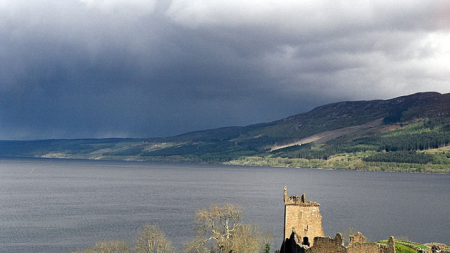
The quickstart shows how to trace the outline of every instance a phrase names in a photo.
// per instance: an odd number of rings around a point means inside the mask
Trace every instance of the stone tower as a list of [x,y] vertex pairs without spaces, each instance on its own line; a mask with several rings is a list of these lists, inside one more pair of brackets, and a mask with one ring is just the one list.
[[284,190],[285,215],[284,220],[285,220],[284,229],[284,240],[291,237],[291,233],[295,232],[296,238],[299,244],[310,246],[313,246],[315,236],[316,237],[323,237],[324,235],[322,224],[322,217],[319,210],[319,204],[315,202],[305,200],[305,196],[304,194],[300,197],[297,195],[288,197],[287,192],[287,186]]

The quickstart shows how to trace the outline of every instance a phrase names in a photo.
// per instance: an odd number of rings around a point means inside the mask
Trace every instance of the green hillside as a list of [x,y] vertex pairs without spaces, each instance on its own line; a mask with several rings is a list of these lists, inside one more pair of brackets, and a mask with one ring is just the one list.
[[450,173],[450,148],[446,148],[450,141],[450,94],[442,94],[429,92],[410,95],[387,100],[341,102],[321,106],[307,112],[276,121],[243,127],[231,127],[188,133],[174,137],[146,139],[99,139],[65,140],[13,141],[0,141],[0,157],[42,157],[92,159],[198,162],[255,165],[305,167],[341,169],[400,171],[446,173]]

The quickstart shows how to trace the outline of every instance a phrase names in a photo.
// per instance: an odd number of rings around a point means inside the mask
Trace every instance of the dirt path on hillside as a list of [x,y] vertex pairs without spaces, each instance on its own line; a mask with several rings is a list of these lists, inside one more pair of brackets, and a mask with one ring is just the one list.
[[379,126],[383,124],[383,119],[381,118],[362,125],[347,127],[335,130],[319,133],[302,139],[296,142],[285,145],[278,146],[274,146],[270,149],[272,151],[292,146],[296,145],[300,145],[312,142],[316,142],[318,144],[322,144],[339,137],[348,134],[363,130],[365,130]]

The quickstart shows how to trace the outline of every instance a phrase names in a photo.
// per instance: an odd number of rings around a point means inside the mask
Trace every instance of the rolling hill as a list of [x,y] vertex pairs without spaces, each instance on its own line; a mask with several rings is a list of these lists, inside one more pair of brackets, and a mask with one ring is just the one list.
[[374,170],[450,173],[450,148],[446,148],[450,141],[450,95],[432,92],[409,95],[387,100],[357,101],[348,101],[323,105],[308,112],[291,116],[277,121],[240,127],[229,127],[188,133],[176,136],[163,138],[121,139],[40,140],[36,141],[0,141],[0,157],[36,157],[82,159],[138,160],[145,161],[173,161],[278,166],[309,167],[339,169]]

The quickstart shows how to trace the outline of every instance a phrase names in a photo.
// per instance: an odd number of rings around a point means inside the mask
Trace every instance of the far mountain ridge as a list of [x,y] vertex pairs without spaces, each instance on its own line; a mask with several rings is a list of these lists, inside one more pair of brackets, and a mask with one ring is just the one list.
[[442,117],[446,117],[450,116],[450,93],[446,94],[442,94],[437,92],[422,92],[386,100],[343,101],[319,106],[307,112],[294,115],[278,120],[272,122],[255,124],[243,127],[229,127],[191,132],[179,135],[174,137],[179,137],[210,135],[240,131],[244,133],[252,132],[259,129],[287,127],[286,132],[277,135],[289,137],[292,133],[303,137],[312,131],[310,130],[301,134],[301,129],[311,126],[319,128],[313,132],[319,132],[322,130],[331,130],[343,127],[358,125],[362,125],[376,119],[388,117],[392,118],[402,116],[405,121],[413,118]]
[[450,94],[442,94],[435,92],[426,92],[394,98],[387,100],[346,101],[328,104],[317,107],[308,112],[298,114],[279,120],[267,123],[262,123],[251,125],[244,127],[234,127],[224,128],[187,133],[179,136],[208,135],[218,132],[232,134],[237,132],[255,137],[267,135],[276,138],[304,138],[320,132],[328,131],[351,126],[363,125],[375,120],[382,118],[386,121],[406,121],[415,118],[442,117],[446,117],[450,116]]
[[[36,157],[92,159],[209,162],[235,164],[306,167],[324,167],[350,169],[382,169],[386,167],[385,163],[393,164],[413,170],[427,171],[450,164],[450,151],[446,147],[450,142],[450,93],[425,92],[384,100],[346,101],[328,104],[317,107],[308,112],[294,115],[276,121],[240,127],[228,127],[192,132],[166,138],[62,140],[28,141],[0,141],[0,157]],[[439,150],[435,155],[432,150]]]

